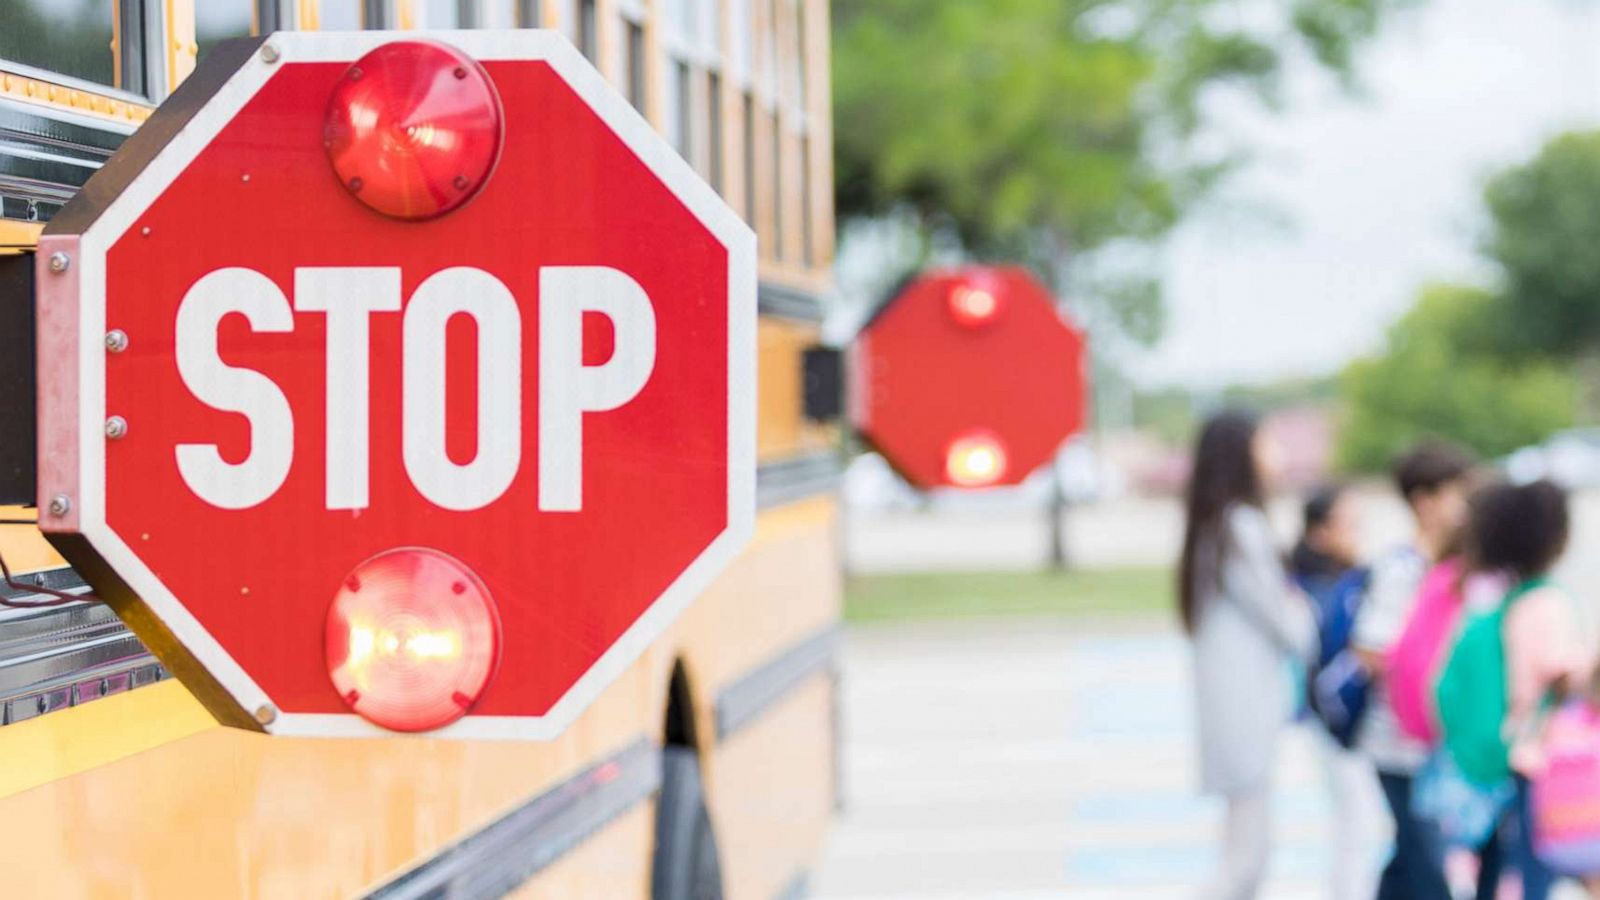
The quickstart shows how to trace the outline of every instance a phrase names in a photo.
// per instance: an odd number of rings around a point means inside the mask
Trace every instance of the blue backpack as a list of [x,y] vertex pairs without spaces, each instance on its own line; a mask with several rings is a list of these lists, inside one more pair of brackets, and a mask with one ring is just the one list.
[[1318,653],[1306,676],[1306,703],[1311,713],[1340,745],[1349,749],[1354,743],[1358,728],[1367,707],[1371,684],[1368,674],[1351,646],[1352,629],[1370,584],[1371,570],[1358,566],[1336,579],[1297,579],[1298,584],[1312,600],[1317,625]]

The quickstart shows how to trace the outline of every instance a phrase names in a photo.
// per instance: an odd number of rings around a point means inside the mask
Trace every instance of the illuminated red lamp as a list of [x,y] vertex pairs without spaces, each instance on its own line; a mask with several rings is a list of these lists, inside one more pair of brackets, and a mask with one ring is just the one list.
[[407,548],[384,552],[360,564],[348,575],[336,595],[327,615],[325,638],[326,663],[332,684],[348,707],[373,723],[393,731],[418,732],[439,728],[461,717],[477,702],[497,668],[500,648],[500,619],[489,592],[475,574],[456,559],[431,549]]
[[360,58],[341,76],[330,98],[325,115],[324,144],[331,166],[345,189],[367,206],[385,215],[406,220],[423,220],[443,215],[465,204],[485,185],[493,170],[502,146],[503,115],[499,96],[483,67],[459,50],[434,41],[387,42]]
[[966,279],[952,285],[947,296],[947,304],[950,315],[958,324],[971,329],[981,328],[995,321],[1003,311],[1003,295],[996,286],[982,281]]
[[951,486],[967,488],[987,487],[997,484],[1007,475],[1008,455],[1004,444],[998,436],[986,430],[976,429],[964,433],[949,443],[946,450],[945,475]]

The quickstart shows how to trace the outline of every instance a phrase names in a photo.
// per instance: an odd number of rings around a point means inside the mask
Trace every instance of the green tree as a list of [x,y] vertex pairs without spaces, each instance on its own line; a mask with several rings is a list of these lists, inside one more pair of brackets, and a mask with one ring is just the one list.
[[1158,338],[1164,322],[1153,248],[1191,206],[1241,159],[1237,152],[1208,150],[1192,139],[1203,124],[1205,102],[1216,88],[1234,87],[1271,106],[1285,57],[1302,51],[1344,76],[1349,74],[1353,47],[1376,32],[1386,12],[1411,0],[1297,0],[1261,8],[1279,13],[1275,20],[1241,16],[1234,0],[840,0],[833,4],[837,201],[844,221],[907,214],[924,235],[949,234],[969,256],[1029,262],[1070,297],[1098,302],[1110,315],[1082,309],[1093,329],[1102,324],[1146,344]]
[[1600,239],[1600,131],[1565,134],[1551,141],[1531,162],[1505,170],[1490,181],[1484,195],[1492,224],[1485,251],[1503,272],[1503,289],[1488,310],[1486,333],[1494,338],[1495,349],[1514,355],[1553,355],[1569,359],[1600,357]]
[[1423,289],[1414,308],[1389,330],[1383,353],[1351,363],[1340,377],[1346,409],[1339,433],[1338,455],[1341,465],[1361,472],[1383,469],[1402,449],[1425,436],[1453,440],[1487,457],[1498,457],[1571,424],[1576,390],[1574,380],[1561,366],[1535,358],[1508,360],[1483,351],[1484,324],[1498,298],[1484,289],[1455,285],[1436,285]]

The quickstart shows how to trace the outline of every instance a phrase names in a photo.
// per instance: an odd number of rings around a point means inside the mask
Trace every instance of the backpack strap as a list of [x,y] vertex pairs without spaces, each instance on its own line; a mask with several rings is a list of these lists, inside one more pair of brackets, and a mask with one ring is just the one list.
[[1502,600],[1502,604],[1508,606],[1526,595],[1551,584],[1552,580],[1547,576],[1538,576],[1526,579],[1514,585]]

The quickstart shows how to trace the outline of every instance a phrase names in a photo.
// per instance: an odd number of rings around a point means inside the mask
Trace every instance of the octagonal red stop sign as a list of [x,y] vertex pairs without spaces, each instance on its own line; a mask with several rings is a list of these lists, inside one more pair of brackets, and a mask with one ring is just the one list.
[[1083,337],[1059,314],[1048,290],[1023,268],[974,266],[932,271],[912,280],[884,306],[856,338],[852,359],[852,414],[856,427],[912,485],[922,488],[1014,486],[1051,459],[1063,442],[1083,424],[1087,386]]
[[[44,529],[221,720],[286,734],[356,735],[394,727],[460,737],[548,737],[558,733],[663,630],[746,542],[754,516],[754,235],[564,39],[550,32],[450,33],[437,40],[464,61],[441,76],[396,93],[412,117],[395,126],[407,158],[375,144],[363,159],[340,132],[340,175],[330,163],[329,104],[342,83],[378,76],[351,67],[396,35],[287,33],[221,47],[48,227],[39,252],[40,499]],[[459,83],[500,105],[492,170],[478,142],[469,179],[448,169],[461,111],[434,102]],[[442,173],[440,203],[408,193],[405,167]],[[421,207],[433,218],[384,215],[361,197],[380,184],[392,211]],[[364,99],[339,113],[355,126],[384,120]],[[384,659],[423,666],[383,675]]]

